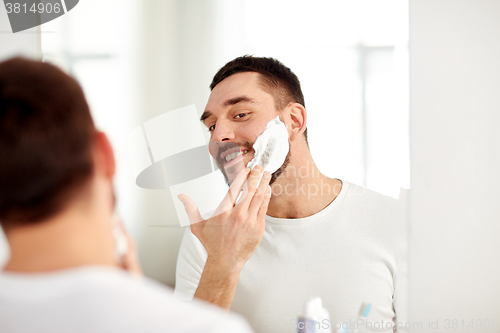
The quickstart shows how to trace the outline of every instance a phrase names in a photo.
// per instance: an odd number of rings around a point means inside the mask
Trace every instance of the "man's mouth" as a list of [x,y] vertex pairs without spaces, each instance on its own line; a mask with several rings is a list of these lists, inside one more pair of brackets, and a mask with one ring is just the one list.
[[230,162],[239,156],[248,152],[248,150],[244,150],[246,151],[241,151],[234,153],[232,153],[224,157],[226,163]]
[[224,163],[224,167],[226,168],[231,166],[236,163],[242,159],[244,155],[248,153],[248,150],[242,150],[239,148],[234,148],[223,152],[220,156],[221,158]]

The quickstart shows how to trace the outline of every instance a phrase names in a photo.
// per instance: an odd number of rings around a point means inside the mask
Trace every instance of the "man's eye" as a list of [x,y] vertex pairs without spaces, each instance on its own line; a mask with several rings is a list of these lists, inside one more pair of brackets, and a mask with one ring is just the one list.
[[247,115],[247,113],[243,113],[236,115],[235,119],[236,118],[241,118]]
[[208,128],[209,133],[210,132],[213,131],[215,128],[215,124],[211,126]]

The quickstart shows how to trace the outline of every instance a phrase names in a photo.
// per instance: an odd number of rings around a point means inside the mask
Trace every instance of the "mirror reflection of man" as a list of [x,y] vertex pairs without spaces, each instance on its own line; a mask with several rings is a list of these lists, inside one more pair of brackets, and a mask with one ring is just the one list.
[[[194,296],[243,314],[251,323],[257,332],[275,332],[292,331],[291,323],[302,313],[304,303],[312,297],[319,296],[330,313],[332,327],[339,322],[357,321],[359,307],[364,302],[373,304],[369,320],[389,331],[402,318],[403,308],[401,299],[404,285],[404,212],[396,200],[343,180],[327,177],[318,170],[310,153],[307,140],[307,114],[299,80],[293,72],[275,59],[246,56],[234,59],[219,70],[210,86],[211,93],[201,120],[211,133],[211,142],[232,142],[240,147],[245,165],[253,158],[252,144],[263,131],[268,121],[278,116],[286,124],[289,136],[290,150],[285,163],[271,178],[272,196],[267,209],[265,230],[247,229],[244,225],[236,226],[229,224],[219,230],[218,237],[206,237],[206,228],[198,228],[195,224],[185,233],[179,255],[177,267],[176,296],[189,300]],[[241,234],[261,240],[259,246],[248,250],[248,256],[235,257],[239,244],[227,241]],[[193,209],[193,202],[184,202],[188,211]],[[224,250],[215,251],[217,244],[224,243]],[[343,124],[331,124],[332,131]],[[322,153],[335,154],[334,148]]]

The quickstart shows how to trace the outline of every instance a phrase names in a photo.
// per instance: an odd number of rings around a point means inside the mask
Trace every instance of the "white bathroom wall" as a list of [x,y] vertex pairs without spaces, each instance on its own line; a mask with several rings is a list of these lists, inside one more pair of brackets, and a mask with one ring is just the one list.
[[[500,66],[500,0],[410,0],[410,139],[411,167],[410,222],[411,253],[409,310],[411,322],[421,322],[424,330],[448,332],[486,332],[499,330],[500,308]],[[416,325],[414,331],[420,331]]]
[[10,25],[8,15],[5,7],[2,3],[0,6],[0,61],[13,56],[20,55],[32,58],[40,58],[41,53],[40,46],[40,27],[31,28],[17,33],[13,33]]
[[[11,28],[4,4],[0,4],[0,62],[14,56],[23,56],[31,58],[40,58],[40,28],[37,27],[13,34]],[[3,233],[0,227],[0,268],[5,262],[8,255],[8,246]]]

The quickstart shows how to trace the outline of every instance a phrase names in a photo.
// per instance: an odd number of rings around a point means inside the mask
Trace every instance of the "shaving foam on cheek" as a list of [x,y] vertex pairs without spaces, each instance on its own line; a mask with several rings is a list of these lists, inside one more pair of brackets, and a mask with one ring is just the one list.
[[265,129],[262,133],[256,140],[253,146],[255,152],[254,157],[247,165],[251,170],[256,165],[262,165],[264,170],[274,173],[282,166],[289,151],[288,132],[284,123],[277,117],[268,122]]

